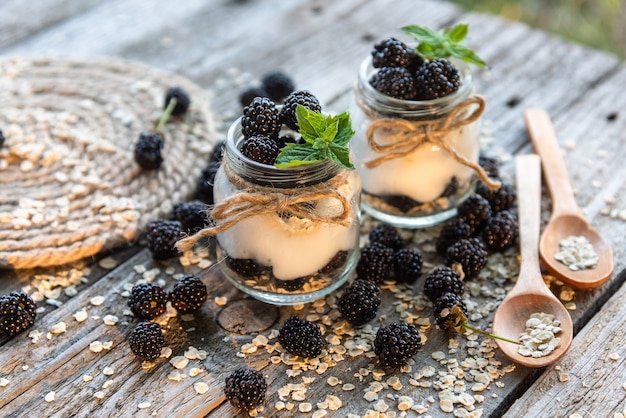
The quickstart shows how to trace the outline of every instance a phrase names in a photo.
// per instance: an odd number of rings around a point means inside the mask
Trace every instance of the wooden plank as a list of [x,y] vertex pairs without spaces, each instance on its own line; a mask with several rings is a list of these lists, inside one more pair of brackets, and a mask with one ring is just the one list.
[[625,352],[626,329],[623,325],[623,319],[626,314],[626,307],[623,302],[626,297],[626,286],[622,286],[591,320],[575,339],[568,354],[559,364],[559,369],[551,367],[537,380],[532,389],[519,398],[506,413],[504,417],[562,417],[577,414],[581,416],[608,417],[619,416],[626,413],[625,395],[626,369]]

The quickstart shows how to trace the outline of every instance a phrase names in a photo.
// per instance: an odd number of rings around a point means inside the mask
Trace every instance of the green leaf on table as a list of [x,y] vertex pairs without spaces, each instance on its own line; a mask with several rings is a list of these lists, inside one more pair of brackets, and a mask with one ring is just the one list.
[[473,51],[467,47],[461,44],[468,34],[469,28],[468,24],[459,24],[451,28],[446,28],[439,32],[437,32],[428,28],[415,25],[406,26],[402,28],[403,31],[417,40],[418,44],[416,48],[416,52],[423,57],[429,60],[453,57],[481,67],[486,67],[486,63]]
[[314,112],[298,104],[295,112],[299,127],[299,131],[305,142],[298,144],[289,144],[283,148],[277,158],[275,166],[279,168],[288,168],[328,160],[332,161],[341,167],[348,169],[355,169],[350,160],[348,144],[354,133],[351,124],[351,119],[347,112],[334,116],[325,116],[320,113]]

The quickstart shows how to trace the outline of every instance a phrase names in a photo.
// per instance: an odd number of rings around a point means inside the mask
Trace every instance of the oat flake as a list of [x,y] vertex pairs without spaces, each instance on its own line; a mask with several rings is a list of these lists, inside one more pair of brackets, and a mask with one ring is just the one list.
[[206,393],[209,389],[209,387],[206,383],[202,382],[195,382],[193,386],[196,393],[198,394],[202,394]]
[[45,395],[44,400],[47,402],[52,402],[55,400],[56,392],[54,391],[50,391]]

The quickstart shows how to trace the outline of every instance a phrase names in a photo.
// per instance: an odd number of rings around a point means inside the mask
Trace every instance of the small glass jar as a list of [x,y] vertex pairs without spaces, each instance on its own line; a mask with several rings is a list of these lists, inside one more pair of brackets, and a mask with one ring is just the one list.
[[229,128],[223,161],[214,181],[215,214],[220,204],[226,201],[236,209],[245,204],[247,213],[230,227],[217,234],[216,250],[220,268],[229,281],[239,289],[262,301],[279,305],[290,305],[312,301],[321,298],[341,286],[353,272],[358,258],[360,211],[360,181],[357,171],[344,169],[329,161],[283,169],[258,163],[247,158],[240,152],[239,145],[244,138],[241,132],[241,120],[239,119]]
[[456,215],[456,207],[473,192],[475,169],[460,162],[459,157],[471,164],[477,165],[480,149],[479,138],[484,99],[475,95],[471,72],[464,62],[452,61],[459,71],[461,83],[459,89],[449,95],[437,99],[422,101],[411,101],[396,99],[379,92],[370,85],[369,80],[376,70],[369,56],[361,65],[355,93],[355,104],[352,110],[354,128],[356,132],[352,145],[356,166],[362,181],[362,206],[365,212],[382,221],[402,228],[421,228],[435,225]]

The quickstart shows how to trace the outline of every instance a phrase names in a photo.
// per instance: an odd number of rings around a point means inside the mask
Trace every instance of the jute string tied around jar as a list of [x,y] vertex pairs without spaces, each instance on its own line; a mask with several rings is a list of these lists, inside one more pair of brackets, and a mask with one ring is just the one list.
[[[458,104],[446,117],[430,120],[411,121],[398,118],[380,118],[380,115],[372,115],[372,110],[366,107],[363,103],[359,103],[364,112],[373,119],[368,128],[366,134],[369,147],[374,151],[383,155],[365,162],[367,168],[374,168],[389,160],[399,158],[410,154],[423,144],[430,143],[436,145],[450,154],[455,161],[472,169],[484,184],[491,190],[499,189],[501,182],[489,178],[489,177],[481,166],[469,160],[455,150],[453,146],[446,141],[446,136],[452,132],[477,120],[484,111],[486,103],[482,96],[476,95]],[[386,130],[388,143],[382,144],[375,141],[375,133],[379,130]]]
[[[246,218],[261,215],[284,213],[316,222],[336,224],[346,227],[351,225],[351,216],[352,212],[350,202],[337,189],[348,181],[348,172],[344,170],[325,182],[310,186],[294,188],[278,188],[261,186],[247,181],[235,173],[228,163],[224,163],[223,168],[228,180],[239,189],[237,193],[215,205],[210,213],[215,224],[199,231],[195,234],[178,241],[176,245],[180,251],[189,251],[197,242],[206,237],[215,235],[227,230]],[[316,202],[326,198],[333,198],[340,202],[342,208],[341,213],[335,216],[322,216],[316,212],[315,206],[310,202]]]

